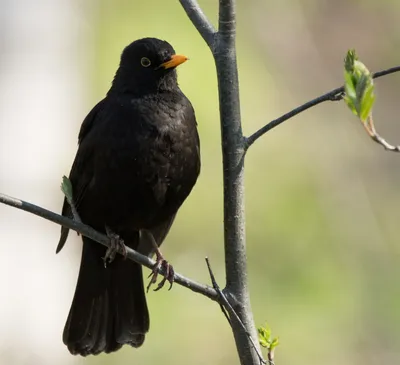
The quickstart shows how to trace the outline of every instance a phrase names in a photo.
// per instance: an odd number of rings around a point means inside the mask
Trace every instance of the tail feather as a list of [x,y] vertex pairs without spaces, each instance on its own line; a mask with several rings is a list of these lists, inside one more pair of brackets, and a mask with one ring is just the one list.
[[142,345],[149,327],[149,317],[144,290],[141,266],[123,258],[118,255],[112,263],[105,269],[102,258],[106,250],[99,244],[84,237],[81,265],[76,290],[63,335],[63,340],[72,354],[86,355],[113,352],[121,348],[125,343],[137,348]]

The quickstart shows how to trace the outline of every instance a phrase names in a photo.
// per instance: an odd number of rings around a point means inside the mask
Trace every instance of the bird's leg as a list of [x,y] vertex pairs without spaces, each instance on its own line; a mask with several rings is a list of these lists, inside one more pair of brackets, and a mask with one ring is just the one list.
[[156,262],[154,266],[150,275],[149,274],[150,281],[147,287],[147,292],[153,284],[157,283],[158,273],[160,268],[163,267],[165,271],[165,274],[163,278],[160,282],[157,287],[154,291],[159,291],[165,284],[167,280],[170,284],[169,290],[171,289],[173,284],[175,275],[174,271],[173,266],[166,261],[161,252],[151,232],[146,231],[149,237],[155,251],[156,257]]
[[123,240],[114,232],[107,226],[105,226],[107,236],[110,238],[110,243],[111,243],[110,247],[108,247],[105,255],[103,259],[104,263],[104,266],[107,267],[107,263],[111,263],[115,258],[116,254],[119,252],[126,258],[127,254],[126,249],[126,247]]
[[[167,280],[170,284],[168,291],[169,289],[170,291],[174,282],[175,275],[173,266],[166,261],[163,257],[159,249],[157,247],[156,253],[157,261],[161,261],[161,265],[165,270],[165,274],[163,278],[160,282],[155,290],[153,291],[157,291],[161,289],[165,284]],[[158,270],[157,268],[157,272],[158,274]]]

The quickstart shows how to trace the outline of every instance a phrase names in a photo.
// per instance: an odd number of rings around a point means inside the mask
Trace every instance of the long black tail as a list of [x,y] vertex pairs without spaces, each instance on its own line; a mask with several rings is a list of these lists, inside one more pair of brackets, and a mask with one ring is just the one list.
[[129,260],[124,260],[121,255],[117,255],[114,261],[105,268],[102,258],[105,254],[105,248],[87,238],[83,237],[83,249],[80,270],[76,290],[63,335],[63,340],[71,353],[86,356],[90,354],[109,353],[117,350],[125,344],[138,347],[142,345],[149,327],[149,317],[144,290],[141,266]]

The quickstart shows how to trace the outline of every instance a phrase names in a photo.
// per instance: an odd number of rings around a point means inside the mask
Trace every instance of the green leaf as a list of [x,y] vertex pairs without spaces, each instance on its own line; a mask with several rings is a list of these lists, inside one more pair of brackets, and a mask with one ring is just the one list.
[[269,352],[270,351],[274,349],[279,343],[279,342],[278,338],[273,338],[272,340],[272,332],[267,323],[264,328],[263,326],[258,327],[259,338],[259,342],[262,347],[267,348]]
[[265,348],[268,348],[269,347],[269,343],[263,338],[260,338],[259,341],[260,345]]
[[345,72],[345,95],[344,100],[348,106],[355,115],[357,115],[357,111],[355,107],[356,93],[355,87],[351,76],[349,73]]
[[376,97],[374,93],[373,94],[374,89],[373,85],[371,85],[365,90],[365,95],[362,101],[360,119],[364,122],[366,121],[368,117],[371,113],[374,102]]
[[349,50],[345,58],[345,68],[344,72],[345,86],[344,84],[346,94],[344,100],[352,112],[359,117],[364,123],[372,112],[372,108],[375,101],[373,78],[370,72],[367,68],[358,58],[354,50]]
[[73,199],[73,192],[72,185],[69,179],[65,176],[63,176],[62,180],[61,189],[65,196],[70,205]]
[[345,70],[350,73],[353,72],[354,64],[355,61],[359,59],[358,58],[356,54],[355,49],[352,49],[347,52],[344,62],[345,64]]
[[271,343],[270,345],[270,349],[272,350],[279,345],[279,338],[274,338]]

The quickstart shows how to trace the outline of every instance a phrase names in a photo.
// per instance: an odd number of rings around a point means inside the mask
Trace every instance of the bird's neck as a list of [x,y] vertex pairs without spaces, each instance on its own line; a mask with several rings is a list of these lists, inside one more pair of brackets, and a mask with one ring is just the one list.
[[173,91],[178,89],[176,71],[174,70],[156,79],[140,78],[132,79],[128,71],[120,67],[117,71],[112,83],[112,85],[107,95],[126,94],[134,96],[142,96],[167,91]]

